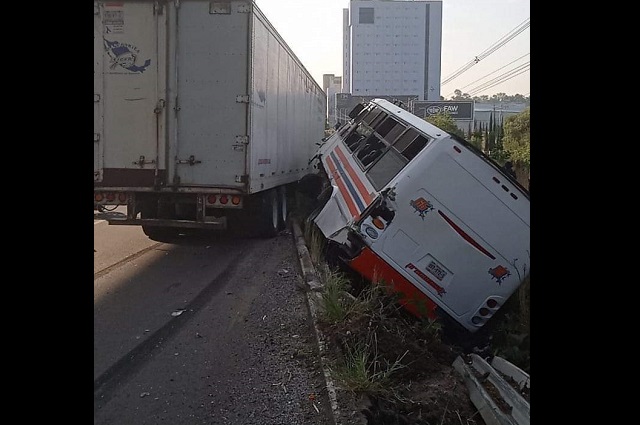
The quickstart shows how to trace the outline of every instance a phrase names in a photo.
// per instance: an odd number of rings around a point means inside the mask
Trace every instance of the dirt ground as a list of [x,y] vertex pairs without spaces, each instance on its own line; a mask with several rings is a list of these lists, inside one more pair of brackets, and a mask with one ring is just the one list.
[[339,423],[352,425],[486,425],[471,400],[463,380],[453,368],[452,363],[461,351],[454,346],[442,342],[439,332],[425,322],[418,321],[407,313],[395,307],[387,300],[378,311],[335,325],[324,323],[319,325],[326,338],[331,352],[338,353],[332,361],[337,365],[344,364],[344,355],[359,342],[366,341],[370,349],[371,357],[381,370],[399,360],[401,367],[393,372],[380,386],[369,391],[352,391],[338,381]]

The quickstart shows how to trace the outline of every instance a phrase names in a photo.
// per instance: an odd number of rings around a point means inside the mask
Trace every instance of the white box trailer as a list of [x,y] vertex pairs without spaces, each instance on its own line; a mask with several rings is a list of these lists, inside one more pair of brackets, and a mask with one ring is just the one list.
[[162,1],[120,1],[94,1],[94,207],[102,209],[117,205],[127,205],[126,217],[108,217],[109,224],[140,225],[151,238],[162,238],[185,228],[226,228],[229,219],[260,221],[263,234],[274,235],[283,225],[286,214],[286,188],[311,170],[310,161],[324,135],[326,115],[326,95],[253,1],[210,1],[188,0]]

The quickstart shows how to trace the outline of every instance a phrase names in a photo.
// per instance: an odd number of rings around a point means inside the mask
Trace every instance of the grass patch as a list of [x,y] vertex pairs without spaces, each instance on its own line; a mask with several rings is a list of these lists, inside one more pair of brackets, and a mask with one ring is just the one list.
[[389,393],[390,389],[388,382],[393,373],[405,367],[402,361],[408,350],[393,362],[389,362],[379,355],[377,348],[377,340],[376,333],[372,331],[366,341],[344,342],[343,352],[344,362],[336,367],[335,373],[336,377],[342,384],[345,389],[354,392],[364,392],[368,394],[378,395]]
[[324,255],[326,244],[324,236],[314,223],[306,223],[303,232],[303,236],[307,245],[312,262],[317,268],[324,260]]
[[349,293],[348,289],[350,285],[349,279],[342,273],[324,264],[318,269],[320,277],[324,284],[321,300],[321,310],[320,319],[326,323],[333,325],[340,324],[345,322],[367,314],[371,309],[371,302],[370,298],[355,297]]

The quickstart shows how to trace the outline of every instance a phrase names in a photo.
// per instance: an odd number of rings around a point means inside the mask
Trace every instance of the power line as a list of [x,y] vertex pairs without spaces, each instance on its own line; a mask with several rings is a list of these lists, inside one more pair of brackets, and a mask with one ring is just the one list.
[[522,32],[530,26],[530,18],[528,18],[508,33],[491,46],[471,60],[441,82],[441,86],[445,85],[452,81],[483,59],[503,46]]
[[513,30],[506,35],[502,37],[499,41],[495,43],[457,71],[452,75],[446,78],[440,85],[444,85],[456,78],[481,60],[488,56],[499,48],[503,46],[512,39],[523,31],[530,26],[529,18],[526,20]]
[[486,76],[481,77],[474,81],[461,88],[462,89],[466,88],[479,81],[503,69],[530,54],[531,53],[526,53],[528,54],[523,55],[520,57],[495,70],[490,73],[485,75]]
[[[503,69],[530,54],[531,53],[528,53],[514,60],[484,76],[479,78],[463,87],[460,90],[464,89],[481,80]],[[453,96],[456,92],[452,92],[446,97],[449,97]]]
[[528,63],[521,66],[511,70],[475,88],[469,92],[469,95],[474,95],[482,91],[495,86],[508,80],[524,72],[529,71],[530,67],[529,63]]
[[503,74],[490,81],[487,82],[482,85],[477,87],[468,93],[471,97],[472,96],[482,91],[496,86],[517,76],[521,74],[530,70],[530,62],[526,62],[528,63],[522,65]]

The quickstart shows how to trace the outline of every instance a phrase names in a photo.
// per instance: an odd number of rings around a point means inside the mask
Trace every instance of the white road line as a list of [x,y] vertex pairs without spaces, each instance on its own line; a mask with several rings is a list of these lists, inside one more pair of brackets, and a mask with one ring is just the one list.
[[94,226],[97,224],[102,223],[107,221],[105,220],[95,220],[94,222]]

